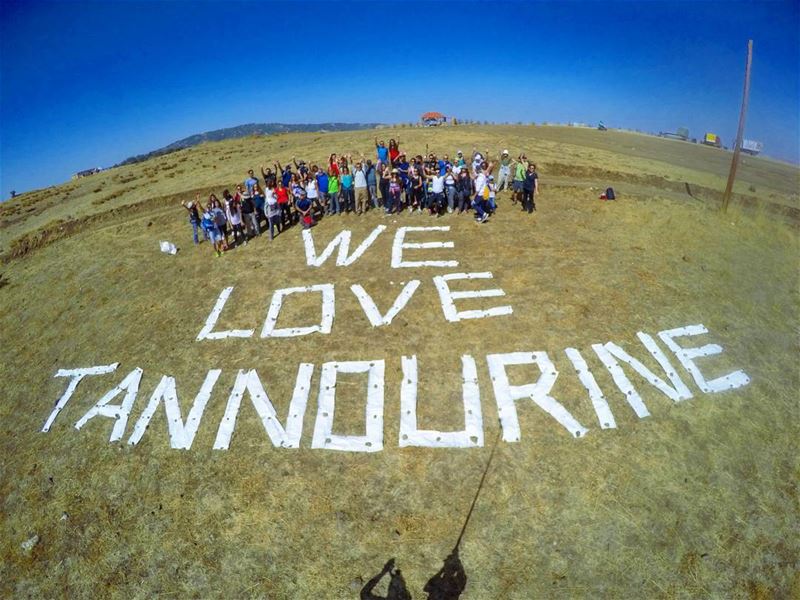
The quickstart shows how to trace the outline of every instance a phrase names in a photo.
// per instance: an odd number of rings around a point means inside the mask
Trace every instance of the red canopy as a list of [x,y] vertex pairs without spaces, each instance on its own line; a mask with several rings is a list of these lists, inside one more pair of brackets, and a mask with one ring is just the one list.
[[422,120],[435,119],[444,119],[445,117],[446,116],[441,113],[437,112],[425,112],[421,117]]

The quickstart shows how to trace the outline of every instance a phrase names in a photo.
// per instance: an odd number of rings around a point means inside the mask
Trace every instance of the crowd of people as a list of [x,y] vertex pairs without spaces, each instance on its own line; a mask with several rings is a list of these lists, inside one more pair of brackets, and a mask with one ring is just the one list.
[[505,149],[495,160],[474,148],[469,161],[460,149],[452,159],[445,153],[440,159],[434,152],[408,157],[394,138],[388,143],[375,139],[376,160],[359,156],[330,154],[326,168],[294,158],[285,166],[278,162],[260,169],[261,179],[251,169],[242,183],[223,191],[221,200],[213,192],[204,204],[198,194],[194,201],[182,202],[189,215],[195,245],[200,243],[200,236],[212,243],[217,256],[267,231],[271,241],[278,234],[295,224],[308,229],[325,216],[346,213],[364,214],[372,210],[388,215],[416,211],[434,216],[450,213],[472,213],[476,222],[485,223],[497,210],[497,194],[505,189],[511,191],[512,203],[528,213],[536,211],[535,200],[538,190],[538,176],[535,165],[522,153],[514,160]]

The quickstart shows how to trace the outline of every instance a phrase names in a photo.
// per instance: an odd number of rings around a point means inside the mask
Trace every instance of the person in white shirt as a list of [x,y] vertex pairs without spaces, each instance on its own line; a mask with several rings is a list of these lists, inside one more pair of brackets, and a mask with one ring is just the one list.
[[235,246],[243,242],[246,246],[247,242],[243,227],[241,207],[239,200],[231,195],[227,188],[223,192],[224,205],[228,223],[231,225]]
[[457,191],[456,183],[458,174],[454,171],[454,167],[448,166],[447,165],[444,177],[444,181],[445,193],[447,201],[447,213],[453,213]]
[[474,179],[474,183],[476,195],[475,195],[472,206],[475,211],[475,217],[476,221],[481,223],[487,221],[489,216],[485,209],[486,203],[489,197],[488,179],[494,167],[494,164],[483,161],[478,168]]
[[363,154],[361,160],[355,163],[352,173],[354,179],[355,199],[356,209],[358,216],[366,212],[369,199],[368,187],[366,171],[364,167]]
[[431,192],[428,199],[428,206],[430,214],[439,216],[441,213],[441,209],[444,204],[445,175],[440,175],[438,171],[432,171],[428,170],[425,176],[431,183]]
[[282,212],[280,204],[278,202],[276,193],[271,180],[268,180],[265,192],[265,211],[269,226],[270,240],[274,239],[276,227],[279,234],[282,229]]

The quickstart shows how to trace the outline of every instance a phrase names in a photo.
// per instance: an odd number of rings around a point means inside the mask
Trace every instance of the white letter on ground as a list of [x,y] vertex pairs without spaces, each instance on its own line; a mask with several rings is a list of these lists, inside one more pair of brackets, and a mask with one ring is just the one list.
[[[323,365],[320,382],[319,403],[312,443],[312,448],[316,448],[357,452],[376,452],[383,449],[384,377],[384,360],[369,361],[329,362]],[[365,412],[366,426],[366,435],[360,436],[336,435],[332,434],[335,408],[336,380],[338,372],[345,373],[368,373],[368,386]]]
[[378,225],[371,233],[356,249],[352,255],[348,256],[349,246],[351,238],[351,230],[346,230],[342,231],[333,238],[321,255],[317,256],[312,234],[310,230],[303,230],[302,233],[307,263],[308,266],[320,267],[332,254],[338,244],[339,250],[336,262],[337,266],[348,266],[354,263],[386,228],[384,225]]
[[734,389],[749,384],[750,379],[744,371],[739,370],[709,381],[705,379],[694,361],[695,358],[719,354],[724,349],[716,344],[709,344],[695,348],[682,348],[673,339],[677,337],[690,336],[705,334],[709,332],[702,324],[698,324],[659,332],[658,335],[676,356],[683,366],[689,372],[700,389],[704,392],[718,392],[730,389]]
[[616,428],[615,420],[612,412],[604,396],[586,362],[579,351],[573,348],[568,348],[564,351],[572,363],[578,375],[581,382],[589,394],[590,399],[600,423],[601,428]]
[[197,341],[205,339],[222,339],[230,337],[244,338],[253,336],[254,330],[229,330],[217,332],[213,332],[213,329],[216,325],[218,319],[230,295],[234,288],[231,286],[222,290],[211,312],[208,317],[204,326],[198,335]]
[[239,371],[228,401],[225,412],[221,421],[213,448],[228,450],[242,399],[245,392],[249,393],[253,405],[256,410],[269,437],[275,447],[298,448],[302,432],[303,420],[307,404],[314,365],[310,363],[300,363],[295,386],[288,412],[286,429],[282,426],[272,403],[265,391],[255,370]]
[[403,261],[403,249],[453,248],[454,244],[452,241],[440,242],[406,243],[404,240],[406,232],[417,231],[450,231],[450,226],[443,226],[441,227],[400,227],[397,232],[393,243],[391,263],[392,268],[411,267],[454,267],[458,265],[458,261],[453,260],[443,261]]
[[[260,337],[291,337],[307,335],[316,332],[327,334],[331,332],[335,309],[334,298],[334,284],[320,284],[304,287],[279,289],[274,292],[266,319]],[[297,293],[311,293],[319,291],[322,295],[321,320],[319,324],[310,326],[293,328],[275,328],[282,305],[284,297]]]
[[[126,427],[128,418],[137,394],[143,371],[138,367],[127,375],[121,383],[106,394],[75,424],[75,429],[80,429],[92,418],[98,416],[113,417],[115,421],[109,441],[114,442],[122,438]],[[109,405],[108,403],[123,391],[126,392],[123,401],[120,405]]]
[[[552,417],[575,437],[584,436],[588,431],[571,414],[568,410],[549,394],[558,376],[556,369],[545,352],[523,353],[524,352],[486,355],[498,407],[498,411],[503,431],[503,440],[507,442],[518,442],[521,436],[515,403],[518,399],[529,398]],[[519,386],[510,385],[506,371],[506,365],[538,364],[541,374],[536,383]]]
[[71,377],[66,390],[58,400],[43,427],[41,432],[48,432],[57,416],[71,398],[81,380],[87,376],[105,374],[115,371],[120,363],[112,363],[114,364],[86,368],[72,369],[59,369],[53,377]]
[[463,291],[451,291],[447,282],[453,280],[476,279],[493,279],[491,272],[480,272],[478,273],[457,273],[434,277],[434,283],[439,293],[443,312],[446,319],[451,322],[457,322],[461,320],[506,315],[514,313],[512,307],[508,305],[493,307],[486,310],[476,310],[458,311],[453,300],[461,299],[505,296],[505,292],[501,288],[494,289]]
[[163,376],[151,397],[147,406],[135,424],[133,432],[129,439],[127,444],[135,445],[141,440],[159,404],[163,400],[167,420],[171,449],[190,449],[198,428],[205,408],[208,402],[214,386],[221,373],[219,369],[209,370],[202,386],[193,403],[185,425],[183,421],[174,378],[169,376]]
[[401,410],[399,446],[444,447],[463,448],[484,446],[483,429],[479,387],[477,381],[477,371],[474,359],[468,355],[462,355],[463,403],[465,419],[465,427],[463,431],[446,432],[418,429],[417,414],[418,373],[416,355],[409,358],[402,356],[403,381],[401,388]]
[[351,285],[351,290],[359,301],[364,311],[372,326],[376,327],[390,324],[395,316],[403,309],[421,283],[419,280],[412,280],[407,283],[397,297],[386,315],[382,315],[371,297],[362,286],[357,284]]

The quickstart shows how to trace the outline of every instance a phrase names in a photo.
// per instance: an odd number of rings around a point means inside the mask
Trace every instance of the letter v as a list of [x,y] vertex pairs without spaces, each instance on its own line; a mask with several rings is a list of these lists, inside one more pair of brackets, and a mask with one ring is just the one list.
[[420,284],[420,280],[412,280],[407,283],[395,300],[391,307],[385,315],[382,315],[370,295],[366,292],[362,286],[355,284],[350,287],[352,291],[359,301],[364,311],[372,326],[376,327],[390,324],[395,316],[404,308]]

